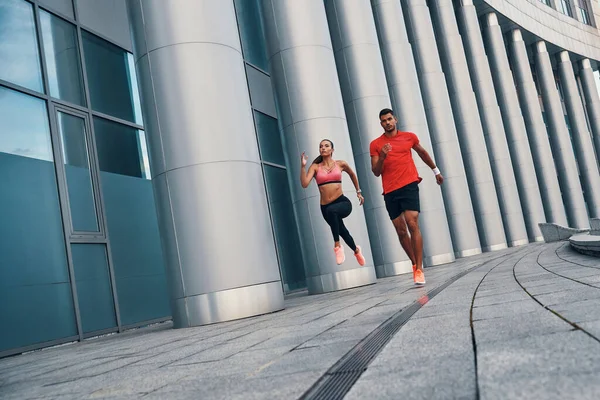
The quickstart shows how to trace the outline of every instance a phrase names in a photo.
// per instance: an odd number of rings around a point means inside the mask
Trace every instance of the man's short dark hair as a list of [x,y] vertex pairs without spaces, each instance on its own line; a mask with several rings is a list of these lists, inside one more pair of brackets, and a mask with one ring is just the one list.
[[379,114],[379,118],[380,118],[385,115],[390,114],[394,115],[394,113],[392,109],[388,108],[385,108],[381,110]]

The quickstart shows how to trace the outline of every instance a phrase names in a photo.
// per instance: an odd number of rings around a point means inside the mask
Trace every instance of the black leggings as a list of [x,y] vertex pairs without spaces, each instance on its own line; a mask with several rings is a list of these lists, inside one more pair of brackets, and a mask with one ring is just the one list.
[[345,226],[342,218],[349,216],[352,210],[352,204],[346,196],[342,195],[335,200],[325,205],[321,205],[321,209],[323,217],[331,228],[333,236],[335,242],[339,242],[340,235],[349,247],[354,251],[356,251],[356,246],[354,240]]

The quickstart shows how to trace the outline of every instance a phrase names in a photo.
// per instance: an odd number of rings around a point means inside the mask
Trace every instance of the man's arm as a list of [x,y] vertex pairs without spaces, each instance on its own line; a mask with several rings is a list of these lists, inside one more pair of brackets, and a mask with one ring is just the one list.
[[428,165],[434,172],[437,182],[440,186],[443,182],[443,178],[436,165],[433,160],[429,154],[420,144],[417,144],[412,147],[426,165]]
[[388,142],[382,148],[377,155],[373,155],[374,151],[371,152],[371,157],[372,171],[375,176],[379,177],[383,170],[384,161],[392,147]]
[[383,169],[383,164],[386,156],[382,157],[380,156],[382,155],[377,155],[375,156],[371,156],[372,171],[376,177],[380,176]]
[[413,146],[413,148],[426,165],[428,165],[432,170],[436,168],[436,165],[433,160],[429,154],[420,144],[417,144]]

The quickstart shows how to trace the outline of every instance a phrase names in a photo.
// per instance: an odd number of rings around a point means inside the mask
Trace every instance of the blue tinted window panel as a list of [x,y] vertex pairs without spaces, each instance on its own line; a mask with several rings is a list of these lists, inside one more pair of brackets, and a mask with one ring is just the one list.
[[255,111],[254,113],[259,143],[261,158],[262,160],[285,166],[285,161],[279,129],[277,120],[264,114]]
[[111,251],[117,289],[122,324],[127,325],[169,316],[170,314],[164,263],[151,181],[113,173],[101,172],[101,181],[107,221],[107,228],[111,243]]
[[1,0],[0,5],[0,79],[2,79],[38,92],[43,92],[43,85],[37,38],[33,11],[33,7],[29,2],[21,0]]
[[0,171],[4,172],[0,200],[0,273],[0,287],[68,282],[69,279],[62,222],[53,163],[4,153],[0,153]]
[[50,93],[54,97],[80,105],[85,106],[85,98],[83,88],[83,82],[77,37],[75,26],[47,12],[40,10],[40,19],[44,45],[44,53],[47,69]]
[[131,54],[116,46],[86,31],[82,31],[83,44],[85,59],[85,66],[90,95],[91,106],[94,110],[135,123],[142,124],[141,110],[133,60]]
[[125,277],[121,277],[117,279],[117,286],[121,319],[121,323],[126,326],[140,323],[147,321],[168,317],[171,316],[165,274],[153,275]]
[[266,48],[266,43],[264,33],[264,26],[261,18],[259,0],[236,0],[235,3],[238,24],[240,32],[241,42],[244,58],[251,63],[266,71],[268,70],[268,62]]
[[101,244],[71,244],[73,263],[82,328],[85,333],[116,327],[116,319],[105,245]]
[[0,152],[47,161],[53,161],[52,149],[46,104],[43,100],[0,86]]
[[302,254],[288,183],[286,170],[265,165],[265,170],[271,214],[283,280],[287,284],[289,289],[292,290],[306,286]]
[[70,283],[55,283],[53,284],[41,284],[26,286],[16,286],[2,287],[0,291],[0,321],[2,321],[2,329],[0,329],[0,351],[29,346],[77,335],[77,330]]

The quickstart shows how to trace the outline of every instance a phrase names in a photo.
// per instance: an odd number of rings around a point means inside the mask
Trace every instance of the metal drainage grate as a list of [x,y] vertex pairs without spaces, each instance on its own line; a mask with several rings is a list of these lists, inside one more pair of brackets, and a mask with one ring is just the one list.
[[385,321],[347,353],[334,365],[306,392],[299,398],[303,400],[327,400],[342,399],[348,392],[383,348],[400,329],[421,307],[447,287],[470,272],[484,264],[480,264],[456,275],[443,284],[430,291],[405,309],[401,310]]

